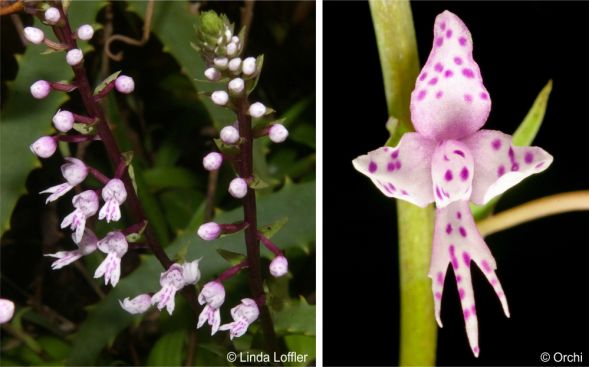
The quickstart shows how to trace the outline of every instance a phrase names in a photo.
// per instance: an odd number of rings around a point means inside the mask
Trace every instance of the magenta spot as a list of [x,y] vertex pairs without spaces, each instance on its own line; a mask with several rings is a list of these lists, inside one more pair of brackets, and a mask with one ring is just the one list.
[[406,196],[410,194],[405,190],[401,190],[401,194]]
[[441,47],[443,45],[443,41],[444,41],[442,37],[438,37],[436,40],[435,44],[437,47]]
[[397,170],[399,170],[401,167],[401,161],[396,161],[395,165]]
[[467,39],[464,37],[460,37],[459,39],[459,43],[461,46],[465,46],[467,42]]
[[459,288],[459,293],[460,299],[464,299],[465,297],[465,290],[463,288]]
[[455,57],[454,60],[455,64],[460,65],[463,63],[462,59],[459,57]]
[[438,301],[439,300],[442,298],[442,294],[439,292],[435,292],[435,297]]
[[465,102],[469,103],[472,102],[473,98],[472,99],[472,95],[468,94],[464,94],[464,98]]
[[464,158],[465,157],[465,153],[463,151],[459,150],[454,150],[453,153],[460,156]]
[[446,154],[445,156],[444,154],[443,158],[445,161],[449,161],[449,159]]
[[396,187],[393,185],[395,184],[389,183],[388,184],[389,189],[393,192],[396,191]]
[[500,292],[496,292],[497,296],[497,297],[502,298],[504,297],[504,293],[499,291]]
[[463,252],[463,260],[465,264],[467,267],[470,266],[471,257],[470,256],[467,252]]
[[389,151],[389,148],[388,147],[384,147],[383,149],[385,153]]
[[471,308],[471,312],[473,316],[476,315],[476,306],[473,304]]
[[491,273],[493,271],[490,265],[489,264],[486,260],[483,260],[481,263],[482,266],[484,271],[488,273]]
[[462,237],[466,237],[467,235],[467,233],[464,227],[460,226],[462,227],[459,227],[459,231]]
[[495,139],[492,143],[492,148],[495,150],[499,150],[501,147],[502,143],[500,139]]
[[495,286],[498,284],[498,280],[495,278],[494,277],[491,281],[491,283],[494,287]]
[[462,277],[460,275],[456,275],[456,279],[457,283],[460,283],[462,281]]
[[392,193],[390,189],[379,181],[380,186],[386,191],[389,193]]
[[446,38],[449,38],[447,39],[451,38],[452,34],[452,30],[450,29],[448,29],[446,33]]
[[369,164],[369,165],[368,169],[370,173],[374,173],[377,169],[378,168],[376,163],[372,161]]
[[391,157],[391,158],[395,159],[397,158],[399,154],[399,150],[396,150],[392,152]]
[[526,164],[531,164],[533,160],[534,156],[532,152],[526,152],[524,159],[524,160]]
[[438,272],[437,275],[437,282],[441,285],[443,285],[444,281],[444,274],[442,272]]
[[480,98],[484,100],[487,100],[488,98],[488,94],[485,92],[481,92],[480,94]]
[[442,31],[445,30],[446,26],[446,23],[444,22],[443,21],[440,25],[440,27]]
[[461,212],[458,211],[456,214],[457,219],[459,219],[459,221],[462,217]]
[[443,96],[443,90],[442,92],[441,90],[437,92],[435,96],[438,100],[439,99]]
[[519,171],[519,164],[517,163],[513,163],[511,169],[511,171]]
[[421,81],[425,80],[427,77],[427,72],[424,72],[420,75],[419,80]]
[[467,309],[466,308],[463,312],[464,316],[464,319],[467,320],[470,316],[470,311]]
[[389,162],[387,165],[387,171],[392,172],[395,170],[395,162]]
[[435,78],[430,79],[428,83],[430,85],[434,85],[438,82],[438,78],[437,77],[433,77]]
[[502,165],[501,164],[498,168],[497,173],[498,177],[500,177],[504,175],[505,173],[505,167]]
[[461,171],[460,176],[463,181],[466,181],[468,179],[469,175],[469,169],[468,171],[467,167],[463,167]]
[[447,224],[446,228],[446,232],[448,235],[452,233],[453,228],[452,228],[451,224]]
[[455,256],[455,248],[453,244],[452,243],[449,247],[449,252],[452,258],[453,257]]
[[467,78],[474,78],[474,72],[469,68],[465,68],[463,69],[462,70],[462,74]]
[[512,147],[510,147],[508,151],[508,155],[513,162],[514,159],[514,151]]
[[419,100],[419,101],[424,99],[426,95],[427,91],[425,89],[423,90],[422,90],[418,93],[417,100]]
[[444,177],[446,181],[451,181],[453,179],[453,175],[451,170],[447,170],[445,173]]
[[454,270],[457,270],[459,268],[459,264],[457,259],[454,257],[451,258],[452,265]]
[[439,62],[435,64],[434,69],[434,70],[438,72],[442,72],[443,70],[443,65]]
[[537,169],[541,168],[544,164],[546,162],[542,162],[538,163],[535,167],[535,169]]
[[453,74],[452,70],[446,70],[446,72],[444,74],[445,77],[448,78],[452,77],[453,75]]
[[443,198],[439,187],[437,185],[435,189],[436,195],[439,198],[437,199],[443,200]]
[[473,349],[474,354],[477,355],[478,355],[480,351],[478,346],[475,346]]

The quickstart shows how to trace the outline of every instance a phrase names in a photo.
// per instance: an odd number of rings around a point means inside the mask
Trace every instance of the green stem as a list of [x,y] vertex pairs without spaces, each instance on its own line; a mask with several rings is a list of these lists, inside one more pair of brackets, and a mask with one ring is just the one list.
[[[431,288],[431,281],[428,277],[433,231],[434,212],[432,206],[421,208],[405,202],[397,201],[397,209],[399,236],[400,293],[401,299],[400,365],[414,365],[427,366],[435,364],[436,350],[437,328],[434,321],[434,309]],[[411,10],[409,1],[370,0],[370,5],[380,57],[389,115],[400,121],[389,143],[396,144],[404,132],[412,130],[409,108],[411,92],[419,71],[419,62]]]

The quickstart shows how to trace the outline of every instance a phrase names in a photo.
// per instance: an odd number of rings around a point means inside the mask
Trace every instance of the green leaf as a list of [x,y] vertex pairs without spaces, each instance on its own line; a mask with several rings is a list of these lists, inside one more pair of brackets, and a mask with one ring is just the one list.
[[273,223],[268,225],[264,225],[258,228],[259,232],[261,232],[265,237],[270,239],[271,238],[286,225],[288,221],[288,217],[284,217],[279,219]]
[[295,300],[285,304],[283,308],[279,311],[274,313],[273,317],[275,329],[277,333],[282,335],[297,334],[311,336],[315,336],[316,318],[315,305],[310,305],[302,298],[299,300]]
[[97,131],[95,124],[75,123],[74,122],[73,129],[85,135],[96,134],[96,129]]
[[253,179],[249,182],[248,186],[253,189],[255,190],[259,190],[264,189],[270,187],[270,184],[269,184],[263,180],[258,176],[254,174],[254,175]]
[[94,91],[94,95],[96,95],[106,88],[106,87],[116,79],[122,71],[120,70],[112,74],[105,79],[96,87]]
[[222,249],[218,249],[217,251],[219,255],[221,255],[226,261],[232,265],[236,265],[240,263],[246,259],[246,256],[242,254]]
[[310,365],[310,362],[314,360],[316,356],[316,337],[312,336],[298,335],[288,335],[284,337],[285,343],[289,351],[293,351],[303,358],[302,362],[293,361],[287,364],[293,366],[306,366]]
[[[42,100],[36,100],[30,95],[29,87],[37,80],[44,79],[50,81],[71,79],[73,75],[71,69],[64,61],[63,52],[44,55],[39,55],[42,47],[33,45],[29,45],[22,56],[17,55],[19,67],[18,74],[14,82],[9,83],[9,95],[5,105],[0,112],[0,135],[2,139],[0,150],[0,232],[7,230],[9,226],[10,215],[20,195],[25,193],[25,181],[28,174],[32,169],[39,166],[39,160],[29,151],[28,146],[41,136],[52,133],[51,120],[60,105],[67,101],[67,96],[60,92],[53,92],[46,98]],[[93,23],[99,8],[103,5],[103,1],[97,2],[74,2],[70,9],[71,21],[75,24]],[[40,28],[47,34],[52,34],[51,29],[34,17],[32,26]]]
[[178,366],[182,365],[183,359],[183,353],[186,336],[186,330],[177,330],[173,332],[165,334],[161,337],[158,340],[153,347],[148,357],[147,362],[147,366]]
[[[545,114],[549,98],[552,88],[552,80],[549,80],[548,82],[539,93],[527,114],[514,133],[512,139],[513,144],[517,146],[526,146],[531,145],[539,130],[542,124]],[[477,205],[471,204],[471,210],[476,221],[480,220],[492,214],[496,204],[500,199],[502,195],[499,195],[484,205]]]
[[143,176],[150,189],[155,191],[164,189],[177,188],[181,188],[188,189],[202,186],[200,183],[201,180],[191,171],[185,168],[179,167],[162,166],[158,167],[154,167],[143,171]]
[[[118,303],[119,299],[134,296],[144,292],[152,292],[159,289],[159,274],[164,270],[153,256],[144,257],[141,265],[131,274],[123,278],[98,305],[88,312],[88,317],[80,326],[73,340],[73,349],[67,364],[77,366],[94,364],[103,347],[133,321],[135,317],[123,311]],[[315,241],[315,211],[308,208],[315,208],[315,182],[301,184],[286,184],[281,191],[258,197],[258,219],[260,223],[271,223],[288,212],[290,223],[273,237],[277,245],[282,249],[307,246]],[[227,268],[227,262],[216,252],[219,248],[238,253],[246,250],[242,239],[235,236],[225,236],[215,241],[203,241],[192,231],[180,235],[165,251],[171,256],[176,255],[183,246],[188,247],[187,260],[192,260],[203,257],[200,266],[203,281],[207,281]],[[219,222],[228,223],[242,220],[243,210],[239,208],[228,212],[223,213],[216,218]],[[195,319],[187,322],[196,323]]]
[[[260,78],[264,60],[264,54],[260,55],[256,58],[256,72],[254,80],[252,85],[248,88],[247,93],[248,97],[256,87],[258,83]],[[269,113],[268,111],[267,114]]]

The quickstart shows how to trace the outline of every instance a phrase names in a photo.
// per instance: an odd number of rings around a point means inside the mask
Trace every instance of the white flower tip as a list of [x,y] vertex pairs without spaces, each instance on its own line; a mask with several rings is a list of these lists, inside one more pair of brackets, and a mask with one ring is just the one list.
[[283,256],[278,256],[274,258],[269,267],[270,273],[275,277],[280,277],[285,275],[288,271],[288,263],[287,259]]
[[249,57],[244,60],[243,59],[242,67],[242,71],[246,76],[250,76],[254,74],[256,71],[256,59],[253,57]]
[[216,68],[212,67],[209,67],[211,68],[206,69],[204,73],[205,77],[209,80],[212,81],[217,81],[221,78],[221,74]]
[[237,178],[233,179],[230,183],[228,191],[231,195],[232,196],[239,199],[245,197],[247,193],[248,189],[248,185],[246,181],[242,178]]
[[199,263],[201,259],[198,259],[191,262],[186,263],[182,265],[183,270],[182,272],[184,280],[184,284],[187,285],[196,284],[200,278],[201,274],[199,268]]
[[56,151],[57,145],[55,138],[50,136],[43,136],[35,141],[34,143],[30,145],[30,150],[37,156],[41,158],[48,158],[52,156]]
[[44,33],[41,29],[34,27],[25,27],[24,30],[24,35],[27,40],[32,43],[37,45],[42,43],[44,39],[45,38]]
[[51,90],[51,86],[47,81],[43,80],[39,80],[34,83],[30,86],[30,91],[33,97],[37,99],[41,99],[46,98],[49,94]]
[[214,58],[213,62],[216,67],[222,70],[226,69],[228,65],[228,59],[225,57]]
[[236,95],[238,95],[242,93],[245,87],[244,80],[240,78],[236,78],[234,79],[233,79],[229,82],[228,87],[229,91]]
[[239,44],[240,40],[238,36],[235,36],[231,37],[231,42],[236,43],[234,44]]
[[226,105],[229,99],[229,96],[227,92],[223,91],[216,91],[212,93],[211,98],[214,103],[218,105],[222,106]]
[[221,233],[221,229],[222,230],[220,225],[214,222],[209,222],[201,225],[198,230],[197,233],[200,238],[206,241],[209,241],[217,239]]
[[15,308],[15,306],[13,302],[9,300],[5,299],[0,299],[0,324],[3,324],[9,321],[10,321],[13,316]]
[[256,102],[249,106],[249,113],[252,117],[257,118],[261,117],[265,114],[267,110],[265,106],[261,103],[260,102]]
[[68,51],[66,55],[66,60],[69,66],[75,66],[81,63],[83,59],[83,53],[81,49],[73,49],[69,51]]
[[60,110],[53,117],[52,121],[56,129],[62,132],[66,132],[72,129],[75,121],[74,115],[70,112],[65,110]]
[[281,124],[275,124],[270,127],[268,134],[271,141],[275,143],[280,143],[284,142],[287,138],[289,134],[288,130]]
[[228,69],[233,72],[236,73],[240,72],[241,62],[241,58],[237,57],[230,60],[228,64]]
[[134,79],[130,77],[125,75],[119,75],[115,81],[115,88],[116,88],[118,92],[125,94],[129,94],[133,92],[135,87]]
[[80,26],[77,31],[77,35],[78,39],[86,41],[90,40],[93,36],[94,32],[94,30],[92,26],[88,24],[87,24]]
[[203,158],[203,166],[206,170],[211,171],[217,170],[220,168],[223,161],[223,158],[221,154],[217,152],[212,152],[208,154]]
[[59,11],[58,9],[54,7],[50,7],[45,11],[44,16],[45,20],[48,24],[53,25],[60,21],[61,16]]
[[220,137],[224,144],[234,144],[238,142],[240,138],[239,132],[235,127],[231,126],[225,126],[220,132]]

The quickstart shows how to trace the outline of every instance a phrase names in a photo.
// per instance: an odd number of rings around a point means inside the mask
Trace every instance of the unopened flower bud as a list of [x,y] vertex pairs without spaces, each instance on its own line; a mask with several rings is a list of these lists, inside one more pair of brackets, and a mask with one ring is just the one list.
[[256,69],[256,59],[253,57],[249,57],[242,61],[242,69],[243,73],[247,76],[253,75],[255,73]]
[[83,52],[79,49],[71,49],[73,50],[68,51],[66,55],[66,60],[68,64],[68,65],[73,66],[78,65],[83,59]]
[[209,222],[201,225],[197,231],[198,236],[202,239],[206,241],[209,241],[217,239],[221,233],[222,229],[220,225],[214,222]]
[[231,195],[232,196],[236,198],[242,198],[246,196],[248,188],[248,184],[247,183],[243,178],[237,178],[233,179],[230,183],[228,191]]
[[211,68],[206,69],[204,73],[205,77],[209,80],[212,81],[217,81],[221,78],[221,74],[216,68],[212,67],[209,67]]
[[244,89],[244,83],[243,79],[239,78],[234,78],[236,79],[232,79],[228,84],[228,87],[229,91],[235,95],[238,95],[242,93]]
[[0,324],[3,324],[11,320],[13,316],[15,308],[15,306],[13,302],[7,299],[0,299]]
[[123,309],[131,314],[139,314],[143,313],[148,310],[151,306],[151,296],[148,294],[141,294],[132,299],[128,297],[123,300],[122,303],[119,299],[120,304]]
[[283,256],[276,256],[271,263],[269,267],[270,273],[275,277],[280,277],[284,275],[288,272],[288,263],[287,259]]
[[285,141],[289,134],[288,130],[281,124],[275,124],[270,127],[270,128],[268,132],[268,135],[271,141],[275,143],[281,143]]
[[92,26],[88,24],[87,24],[80,26],[77,31],[77,35],[78,39],[86,41],[90,40],[93,36],[94,32],[94,30]]
[[240,40],[238,36],[234,36],[232,37],[231,38],[231,42],[238,44],[239,44]]
[[30,88],[30,91],[33,97],[37,99],[41,99],[46,98],[51,90],[51,86],[50,85],[47,81],[43,80],[39,80],[32,84]]
[[59,22],[61,16],[59,11],[58,9],[54,7],[50,7],[45,11],[44,16],[45,20],[48,24],[53,25]]
[[57,147],[57,143],[54,137],[50,136],[43,136],[35,141],[34,143],[30,145],[30,150],[37,156],[41,158],[48,158],[52,156],[55,152]]
[[54,127],[58,130],[62,132],[66,132],[72,129],[75,120],[74,116],[71,112],[64,110],[59,110],[54,116],[52,120]]
[[227,68],[228,64],[228,59],[225,57],[221,57],[219,58],[215,58],[213,61],[215,66],[221,70],[223,70]]
[[239,132],[235,127],[231,126],[225,126],[220,132],[220,137],[223,142],[227,144],[234,144],[238,142],[240,138]]
[[119,75],[115,81],[115,88],[116,88],[118,92],[125,94],[129,94],[133,92],[135,87],[134,79],[130,77],[125,75]]
[[228,69],[235,74],[240,72],[241,62],[241,58],[234,58],[230,60],[228,64]]
[[211,98],[214,103],[220,106],[222,106],[226,105],[229,99],[229,96],[227,92],[223,91],[216,91],[212,93]]
[[228,56],[234,56],[237,52],[238,48],[236,43],[230,42],[226,47],[226,51]]
[[261,102],[257,102],[250,105],[249,109],[249,113],[252,117],[257,118],[264,116],[266,112],[266,108]]
[[211,171],[218,170],[223,162],[223,158],[221,154],[217,152],[212,152],[208,154],[203,158],[203,166],[207,171]]
[[34,27],[25,27],[24,30],[24,35],[27,40],[32,43],[37,45],[42,43],[44,39],[45,38],[44,33],[41,29]]
[[88,173],[88,169],[84,163],[84,162],[76,158],[71,157],[67,157],[64,159],[68,162],[61,166],[62,175],[70,185],[75,186],[81,183],[86,178]]

